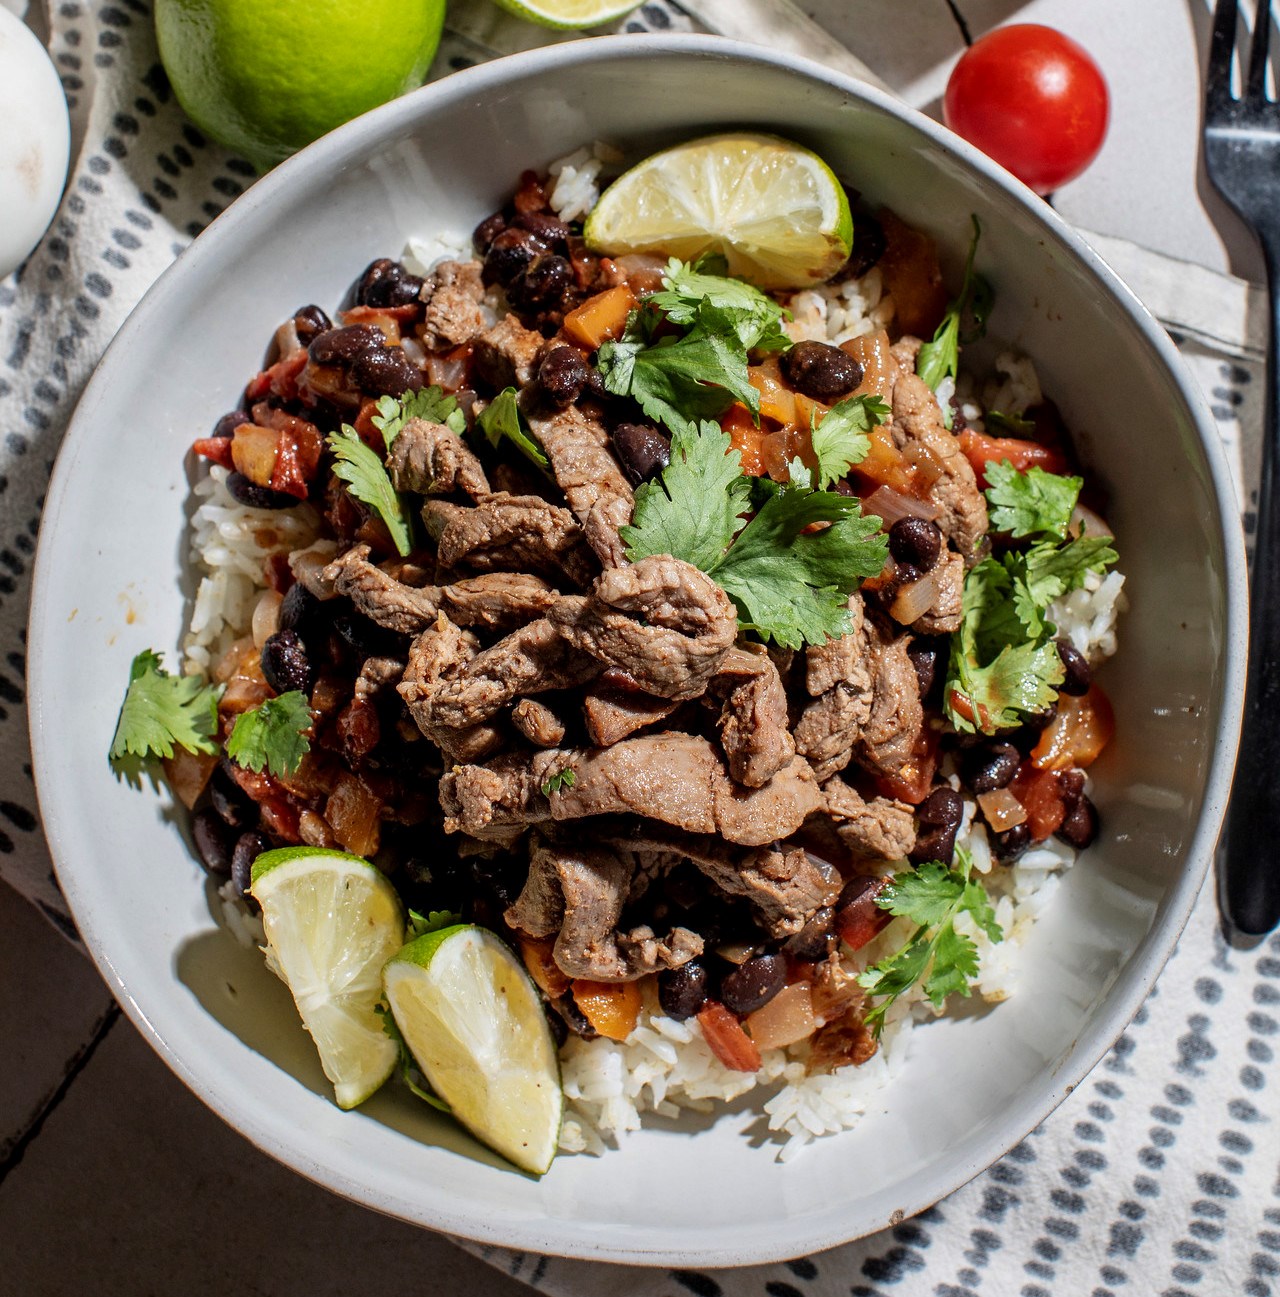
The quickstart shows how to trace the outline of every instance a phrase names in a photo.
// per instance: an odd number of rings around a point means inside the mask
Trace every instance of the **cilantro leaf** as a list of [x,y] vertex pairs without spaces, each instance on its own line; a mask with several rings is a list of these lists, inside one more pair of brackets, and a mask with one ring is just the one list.
[[[979,222],[975,214],[971,218],[974,232],[966,260],[960,293],[951,302],[932,339],[921,346],[916,365],[916,372],[935,393],[945,377],[956,378],[958,374],[960,345],[982,336],[993,299],[993,293],[987,281],[974,272],[974,261],[981,230]],[[962,337],[961,329],[962,319],[967,315],[973,322],[974,328],[969,335]],[[944,406],[943,415],[947,427],[951,427],[951,411]]]
[[946,709],[947,717],[958,731],[993,733],[998,730],[1016,727],[1025,717],[1051,706],[1065,671],[1053,642],[1038,645],[1033,642],[1003,648],[991,662],[981,665],[965,653],[960,640],[953,639],[949,673]]
[[650,418],[665,425],[674,432],[694,428],[697,420],[719,416],[737,399],[758,418],[759,394],[749,381],[746,351],[733,314],[703,299],[697,307],[692,328],[683,338],[664,336],[652,341],[657,313],[647,308],[632,313],[622,339],[605,343],[598,352],[597,365],[607,391],[635,399]]
[[956,867],[950,868],[937,861],[922,864],[917,870],[898,874],[876,898],[877,905],[896,916],[911,918],[918,926],[905,945],[891,955],[866,969],[857,979],[864,989],[881,1000],[867,1013],[865,1021],[879,1032],[886,1009],[901,994],[922,980],[922,990],[935,1008],[941,1008],[949,994],[958,993],[967,997],[971,992],[970,982],[979,974],[979,954],[973,939],[955,930],[954,918],[967,911],[994,943],[1004,939],[984,887],[972,877],[972,857],[962,848],[956,848]]
[[1006,414],[996,410],[989,410],[983,416],[983,421],[988,430],[999,432],[1005,435],[1020,438],[1032,438],[1035,432],[1035,425],[1033,421],[1022,416]]
[[[880,519],[862,517],[860,501],[833,492],[813,491],[797,484],[783,487],[763,504],[723,557],[707,571],[736,602],[744,625],[784,647],[799,648],[805,643],[821,643],[845,633],[849,623],[847,599],[863,578],[880,573],[887,558],[887,537],[880,530]],[[806,534],[807,527],[825,522],[832,525]]]
[[1118,556],[1111,543],[1112,537],[1079,537],[1060,547],[1047,543],[1035,545],[1026,553],[1023,561],[1028,589],[1038,605],[1044,607],[1060,596],[1082,586],[1088,573],[1092,571],[1100,572],[1115,562]]
[[407,1046],[389,1007],[380,1003],[373,1008],[380,1020],[383,1032],[396,1044],[398,1052],[398,1067],[402,1081],[414,1095],[440,1111],[447,1113],[452,1111],[449,1105],[427,1087],[425,1078],[420,1071]]
[[160,656],[150,649],[138,653],[131,663],[128,686],[120,711],[109,754],[113,761],[127,756],[172,758],[175,745],[193,753],[215,754],[219,748],[213,737],[217,730],[217,707],[221,687],[207,685],[197,676],[173,676],[164,670]]
[[444,393],[439,386],[429,386],[416,391],[408,390],[398,399],[385,394],[376,403],[377,411],[370,420],[382,434],[389,451],[405,423],[414,418],[419,418],[446,426],[459,435],[466,433],[466,415],[459,407],[455,397]]
[[477,425],[495,449],[504,438],[509,441],[528,459],[541,469],[548,470],[550,461],[537,441],[524,427],[517,402],[517,390],[513,387],[507,387],[494,398],[477,418]]
[[824,490],[844,478],[852,466],[862,461],[870,450],[869,432],[889,417],[891,408],[876,395],[869,394],[842,400],[826,412],[820,421],[815,421],[811,431],[811,443],[817,462],[817,487]]
[[241,713],[237,718],[226,745],[227,754],[242,767],[259,774],[265,766],[272,775],[290,775],[296,772],[303,758],[310,750],[310,743],[306,735],[313,723],[306,694],[294,690],[266,700],[257,707]]
[[992,507],[990,521],[992,530],[1009,533],[1014,539],[1041,533],[1064,539],[1083,483],[1083,478],[1054,475],[1035,465],[1022,473],[1007,460],[1001,462],[989,461],[985,467],[986,497]]
[[549,797],[552,793],[572,788],[577,780],[573,768],[567,768],[557,774],[552,776],[541,785],[542,794]]
[[460,914],[445,910],[431,910],[425,915],[410,907],[407,912],[409,920],[409,935],[411,939],[461,923],[462,919]]
[[659,554],[671,554],[709,573],[744,522],[740,516],[748,507],[749,480],[742,475],[740,453],[732,449],[730,435],[708,421],[698,430],[683,429],[673,434],[670,463],[659,478],[636,488],[633,522],[619,530],[632,561]]
[[724,258],[705,255],[690,265],[672,257],[663,278],[664,291],[652,295],[646,300],[662,312],[670,323],[690,327],[696,324],[700,306],[704,301],[721,310],[732,322],[745,350],[785,350],[792,345],[780,322],[788,313],[778,303],[750,284],[719,273],[725,268]]
[[399,553],[405,557],[412,551],[412,531],[410,519],[393,487],[382,460],[363,442],[353,428],[344,424],[340,433],[330,433],[326,441],[335,456],[334,474],[347,484],[351,495],[372,507],[383,520]]

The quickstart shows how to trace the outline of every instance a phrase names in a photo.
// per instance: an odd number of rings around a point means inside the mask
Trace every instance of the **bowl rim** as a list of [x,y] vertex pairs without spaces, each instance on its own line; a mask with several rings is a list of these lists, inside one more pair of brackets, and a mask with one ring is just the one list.
[[[1185,926],[1203,883],[1224,818],[1240,729],[1248,635],[1246,566],[1239,512],[1223,447],[1205,398],[1163,328],[1105,262],[1049,205],[966,142],[887,92],[808,58],[716,36],[671,33],[659,35],[616,35],[553,44],[460,70],[367,113],[316,141],[258,180],[207,227],[149,288],[113,337],[78,403],[58,453],[47,493],[35,563],[30,618],[29,721],[36,789],[55,872],[87,949],[123,1010],[169,1067],[207,1106],[269,1156],[345,1198],[420,1225],[484,1243],[571,1257],[636,1265],[739,1266],[777,1261],[829,1248],[896,1224],[960,1188],[1029,1134],[1069,1095],[1123,1031],[1149,992]],[[1095,1014],[1062,1059],[1048,1087],[1013,1104],[1004,1123],[975,1140],[951,1171],[889,1212],[871,1214],[854,1206],[793,1222],[781,1243],[774,1232],[744,1240],[726,1226],[708,1229],[706,1246],[671,1249],[651,1226],[647,1236],[614,1242],[573,1235],[571,1221],[556,1222],[563,1239],[549,1238],[541,1222],[518,1212],[499,1222],[460,1212],[449,1204],[404,1200],[356,1183],[286,1143],[251,1106],[206,1084],[198,1067],[175,1053],[126,983],[79,888],[64,825],[63,794],[47,773],[59,739],[45,728],[45,659],[54,638],[50,535],[57,527],[73,482],[76,459],[117,367],[158,308],[180,293],[191,268],[215,257],[245,219],[315,168],[325,168],[429,116],[438,104],[487,93],[517,73],[525,76],[595,62],[631,62],[672,55],[769,66],[824,84],[905,122],[1027,211],[1048,238],[1086,268],[1105,296],[1135,324],[1184,402],[1209,471],[1226,568],[1224,655],[1219,725],[1205,775],[1203,811],[1155,920],[1106,994],[1105,1011]]]

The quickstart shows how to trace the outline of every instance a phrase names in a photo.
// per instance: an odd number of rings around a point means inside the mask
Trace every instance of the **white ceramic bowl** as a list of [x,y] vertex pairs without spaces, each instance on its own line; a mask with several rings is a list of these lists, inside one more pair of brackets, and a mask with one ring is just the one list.
[[[84,396],[58,463],[41,534],[31,635],[31,714],[40,800],[60,879],[90,950],[130,1016],[183,1081],[251,1141],[305,1175],[368,1206],[436,1228],[512,1247],[639,1263],[731,1265],[799,1255],[873,1231],[922,1209],[985,1168],[1046,1116],[1121,1032],[1164,963],[1199,888],[1218,832],[1235,746],[1246,637],[1243,552],[1228,479],[1209,415],[1162,329],[1047,206],[953,136],[889,98],[812,64],[713,39],[623,37],[559,45],[461,73],[389,105],[323,139],[255,185],[177,261],[125,324]],[[1066,880],[1026,949],[1021,993],[991,1012],[918,1030],[906,1073],[854,1131],[821,1141],[785,1165],[734,1116],[647,1129],[604,1158],[562,1157],[540,1182],[512,1172],[423,1104],[387,1091],[354,1114],[337,1110],[284,989],[214,924],[206,888],[165,793],[133,790],[114,779],[105,760],[132,654],[177,645],[184,613],[185,451],[237,394],[277,323],[305,301],[333,304],[369,259],[398,252],[410,233],[466,232],[505,198],[518,174],[598,138],[636,150],[732,125],[761,127],[809,143],[862,192],[935,235],[958,272],[975,212],[985,228],[978,261],[999,294],[992,330],[1032,354],[1091,468],[1107,485],[1130,597],[1119,658],[1106,670],[1119,736],[1096,770],[1105,834]]]

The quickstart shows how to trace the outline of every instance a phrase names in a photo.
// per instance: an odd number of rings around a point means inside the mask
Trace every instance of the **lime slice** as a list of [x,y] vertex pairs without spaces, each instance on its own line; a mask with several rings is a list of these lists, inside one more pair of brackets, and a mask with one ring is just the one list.
[[626,0],[620,4],[618,0],[496,0],[500,6],[518,17],[541,26],[562,29],[575,29],[596,26],[620,17],[638,7],[638,0]]
[[423,935],[404,947],[383,969],[384,991],[405,1043],[433,1089],[471,1133],[520,1168],[540,1175],[548,1169],[556,1151],[563,1106],[556,1047],[538,995],[521,962],[495,934],[476,926],[458,925]]
[[252,867],[251,891],[262,907],[268,963],[289,987],[304,1024],[316,1044],[324,1072],[334,1086],[337,1105],[346,1110],[364,1102],[390,1075],[398,1061],[398,1047],[385,1033],[375,1009],[382,995],[381,969],[402,944],[405,933],[404,911],[393,887],[379,871],[362,858],[334,850],[292,847],[261,853]]
[[853,228],[848,198],[833,172],[816,154],[792,142],[762,134],[731,133],[697,139],[656,154],[626,172],[606,190],[586,221],[584,233],[588,246],[611,257],[631,253],[661,253],[688,261],[705,252],[719,252],[727,259],[729,273],[768,289],[799,288],[826,280],[843,266],[851,251]]

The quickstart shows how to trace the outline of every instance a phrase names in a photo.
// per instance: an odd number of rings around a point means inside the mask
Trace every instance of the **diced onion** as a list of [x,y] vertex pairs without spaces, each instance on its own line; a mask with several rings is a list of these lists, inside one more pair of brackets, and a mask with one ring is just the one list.
[[977,801],[988,824],[997,832],[1004,832],[1027,821],[1027,810],[1008,788],[1000,788],[978,795]]
[[901,587],[898,591],[889,609],[891,617],[900,624],[909,626],[934,607],[941,595],[940,581],[944,570],[944,564],[938,564],[935,568],[917,580]]
[[799,981],[786,986],[764,1006],[747,1016],[743,1025],[757,1047],[761,1051],[784,1047],[807,1038],[817,1029],[817,1023],[813,1011],[811,987],[807,982]]
[[284,597],[272,589],[262,591],[252,614],[251,629],[254,646],[260,650],[265,643],[278,630],[279,612]]
[[1091,537],[1114,537],[1114,531],[1104,519],[1094,511],[1083,505],[1077,503],[1073,511],[1070,522],[1070,526],[1073,533],[1083,526],[1084,534]]
[[401,341],[401,348],[407,358],[415,365],[421,369],[426,363],[426,352],[422,345],[417,339],[410,337],[404,337]]
[[275,341],[281,357],[287,357],[302,349],[302,344],[297,333],[295,319],[291,317],[278,327],[275,334]]
[[461,356],[451,352],[448,356],[427,355],[425,359],[426,370],[429,381],[432,385],[438,386],[448,394],[460,389],[466,381],[467,361],[465,353]]
[[922,486],[927,490],[944,474],[944,466],[925,442],[914,441],[902,448],[902,454],[905,459],[916,467],[919,472]]
[[890,487],[881,485],[862,501],[863,516],[877,516],[881,518],[886,531],[896,522],[905,517],[916,517],[932,521],[940,517],[943,511],[931,502],[902,494]]

